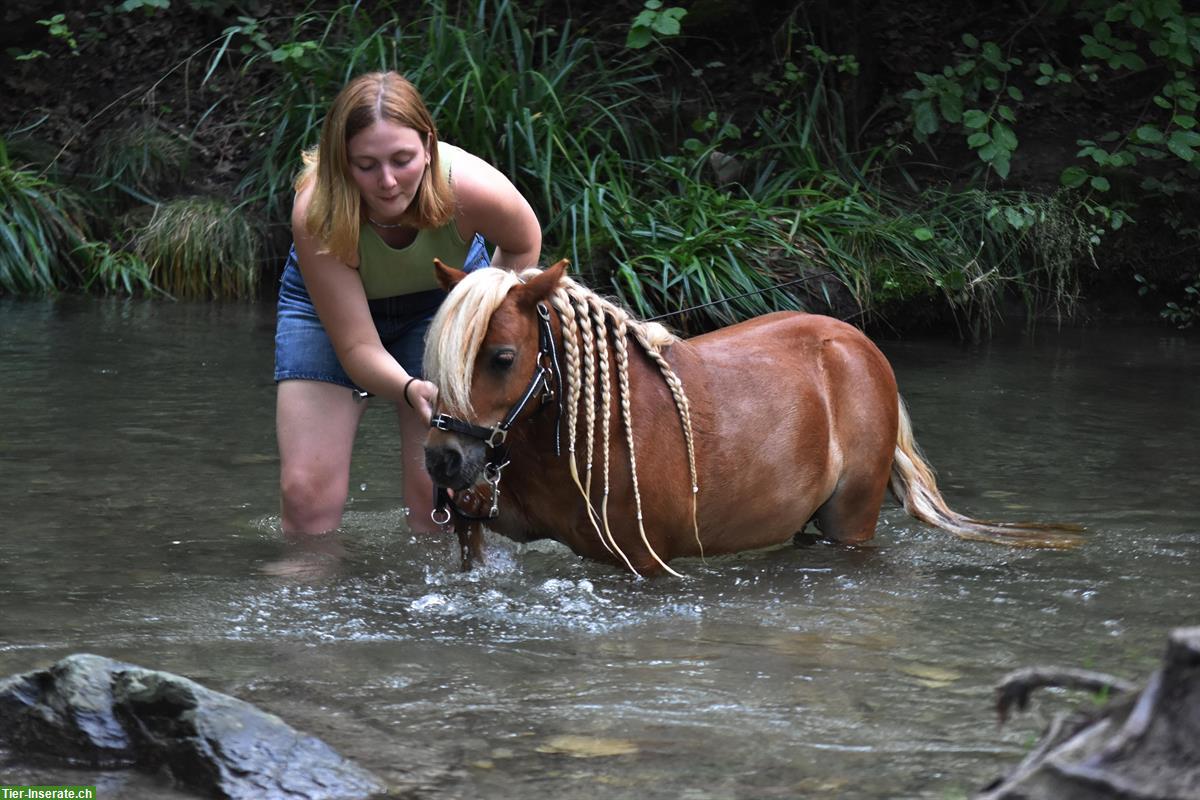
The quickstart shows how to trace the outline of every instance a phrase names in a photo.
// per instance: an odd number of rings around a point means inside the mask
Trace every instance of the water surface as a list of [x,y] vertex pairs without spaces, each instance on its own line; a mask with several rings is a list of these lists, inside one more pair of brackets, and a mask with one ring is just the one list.
[[[400,794],[431,798],[772,798],[952,798],[965,796],[1018,760],[1052,712],[1073,698],[1053,695],[1003,729],[995,727],[991,686],[1008,670],[1039,663],[1085,666],[1140,680],[1155,667],[1170,628],[1199,623],[1196,571],[1200,560],[1200,398],[1197,343],[1163,329],[1041,330],[1033,338],[1010,332],[977,349],[936,341],[885,342],[921,442],[954,508],[982,517],[1064,519],[1086,524],[1089,544],[1075,552],[1017,551],[958,540],[915,522],[889,503],[871,546],[853,551],[813,542],[718,559],[675,562],[689,578],[641,581],[551,545],[525,548],[494,538],[487,568],[461,575],[451,540],[410,534],[400,500],[395,415],[383,406],[368,410],[359,441],[343,532],[307,548],[285,542],[279,533],[271,371],[273,316],[270,306],[67,300],[0,305],[0,676],[37,668],[73,652],[91,652],[179,673],[268,709],[379,774]],[[109,798],[183,798],[155,776],[30,766],[0,754],[2,783],[99,784]]]

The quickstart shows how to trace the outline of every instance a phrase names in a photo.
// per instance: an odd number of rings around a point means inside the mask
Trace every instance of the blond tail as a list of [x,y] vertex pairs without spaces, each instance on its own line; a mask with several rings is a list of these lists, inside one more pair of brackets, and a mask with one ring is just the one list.
[[923,458],[913,435],[909,416],[903,402],[899,400],[899,426],[889,487],[909,514],[917,519],[962,538],[1019,547],[1070,548],[1080,544],[1082,527],[1074,524],[1044,523],[1000,523],[973,519],[951,509],[940,493],[931,467]]

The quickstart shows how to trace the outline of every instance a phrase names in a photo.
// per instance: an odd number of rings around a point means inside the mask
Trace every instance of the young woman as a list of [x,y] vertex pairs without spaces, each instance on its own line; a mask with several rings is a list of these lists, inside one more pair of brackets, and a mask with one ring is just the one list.
[[424,333],[445,293],[436,285],[433,258],[470,270],[489,263],[482,241],[496,245],[490,264],[514,269],[538,264],[542,232],[532,208],[508,179],[485,161],[439,140],[432,117],[414,86],[394,72],[364,74],[346,85],[330,106],[317,147],[305,154],[305,168],[297,181],[292,223],[295,244],[282,277],[276,334],[277,432],[281,461],[281,516],[284,533],[322,533],[339,527],[348,490],[352,446],[368,393],[396,405],[400,423],[404,492],[412,530],[431,530],[432,484],[424,468],[422,447],[438,389],[420,376]]

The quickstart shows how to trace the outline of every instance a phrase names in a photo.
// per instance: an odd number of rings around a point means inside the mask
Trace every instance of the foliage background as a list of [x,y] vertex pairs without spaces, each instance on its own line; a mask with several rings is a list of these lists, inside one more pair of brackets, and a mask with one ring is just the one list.
[[15,1],[0,11],[4,55],[0,179],[6,212],[0,215],[0,291],[21,294],[76,290],[202,297],[270,296],[289,238],[285,220],[298,150],[314,141],[325,105],[348,76],[367,69],[396,68],[413,78],[434,108],[445,136],[498,164],[530,198],[546,228],[545,257],[569,256],[586,279],[650,316],[703,305],[667,322],[695,332],[774,308],[801,307],[888,329],[938,328],[977,338],[1003,317],[1062,320],[1135,315],[1189,327],[1199,310],[1195,58],[1200,55],[1200,16],[1173,0],[1050,0],[1039,5],[917,2],[614,2],[600,8],[563,2],[280,3],[263,0],[127,0],[109,5]]

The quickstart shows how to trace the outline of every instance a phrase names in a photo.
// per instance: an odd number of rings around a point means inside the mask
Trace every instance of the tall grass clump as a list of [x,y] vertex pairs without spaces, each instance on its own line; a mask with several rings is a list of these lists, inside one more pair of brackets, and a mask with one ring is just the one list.
[[80,255],[87,259],[88,266],[81,287],[85,291],[101,294],[134,296],[139,295],[166,295],[151,281],[151,268],[139,255],[129,250],[115,249],[107,242],[88,242],[80,249]]
[[156,287],[177,298],[248,299],[254,296],[258,282],[260,238],[245,214],[227,202],[217,199],[195,197],[174,200],[157,207],[149,220],[133,237],[133,251],[149,265],[151,280]]
[[116,196],[116,205],[121,206],[136,202],[152,204],[177,185],[185,173],[188,150],[186,143],[176,135],[161,128],[154,119],[144,118],[127,125],[111,126],[98,140],[95,147],[95,161],[91,166],[97,191]]
[[666,323],[685,332],[694,333],[781,308],[803,308],[802,292],[778,288],[808,273],[808,264],[796,243],[789,238],[787,228],[763,204],[735,186],[731,191],[694,178],[677,161],[665,160],[646,172],[638,186],[649,189],[644,200],[639,194],[610,192],[599,220],[608,237],[612,287],[625,303],[645,318],[667,314]]
[[78,283],[83,276],[86,263],[78,250],[87,241],[84,226],[85,208],[76,194],[33,171],[23,169],[10,162],[4,142],[0,139],[0,294],[39,295],[50,294]]

